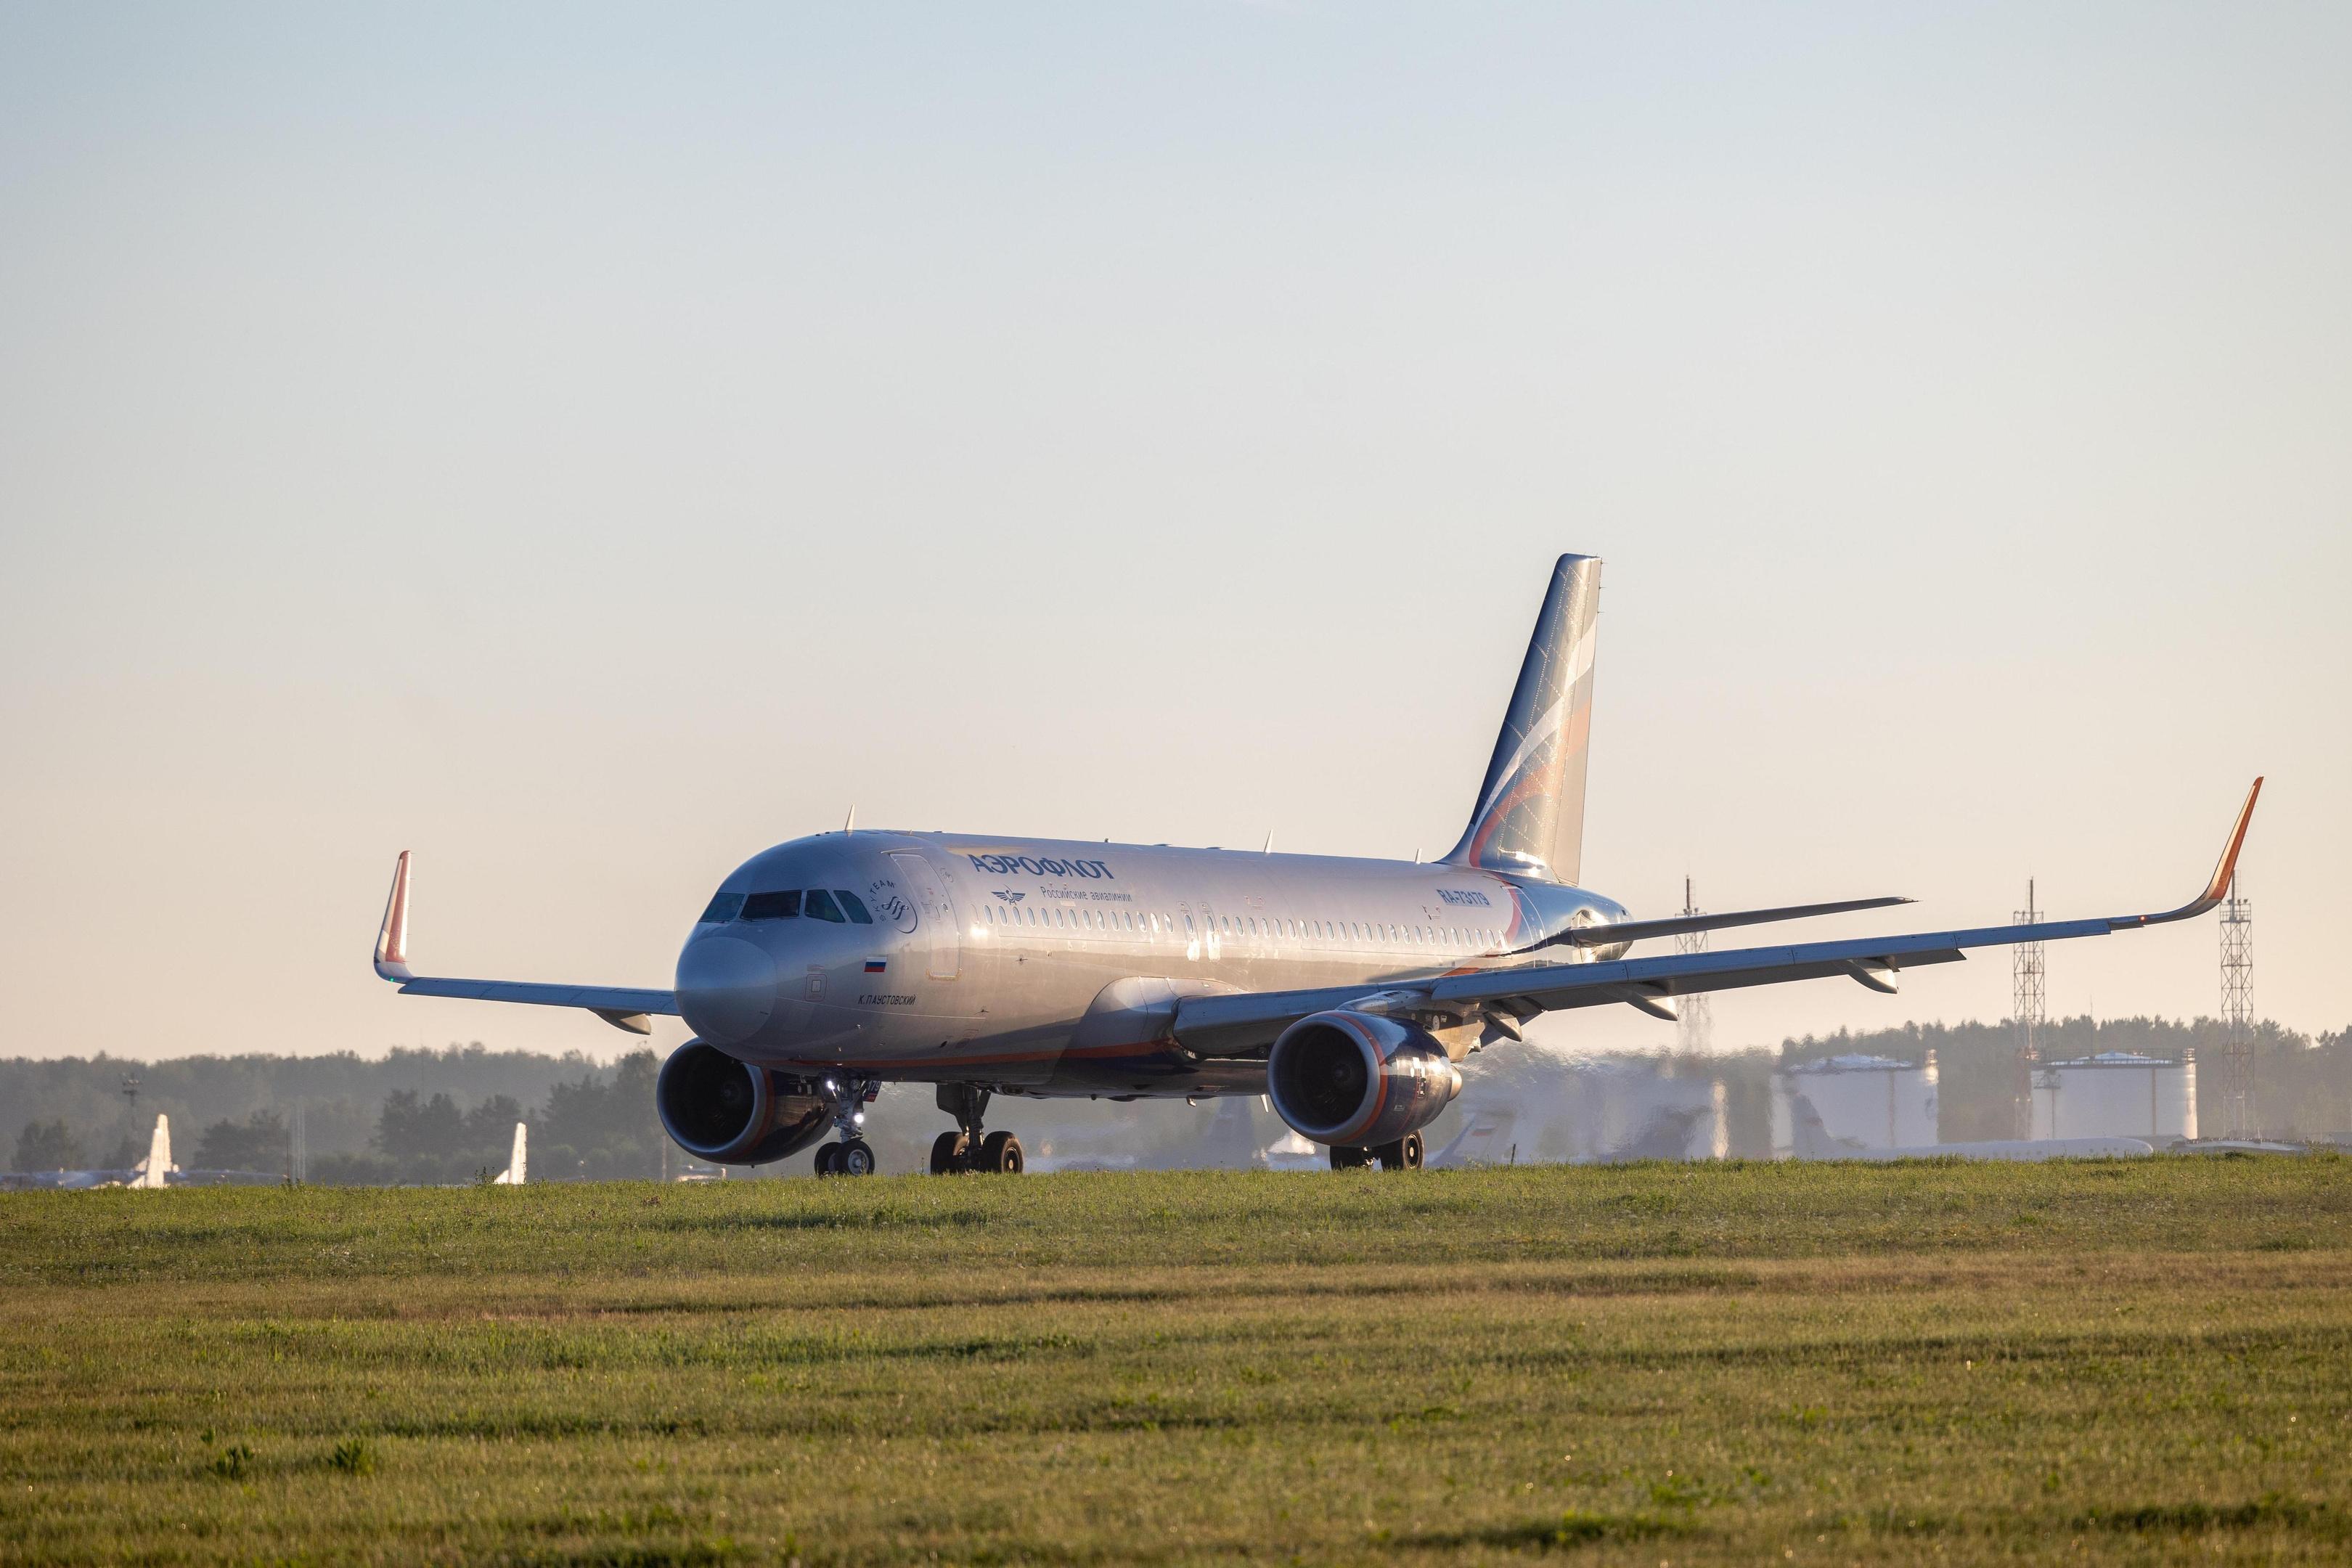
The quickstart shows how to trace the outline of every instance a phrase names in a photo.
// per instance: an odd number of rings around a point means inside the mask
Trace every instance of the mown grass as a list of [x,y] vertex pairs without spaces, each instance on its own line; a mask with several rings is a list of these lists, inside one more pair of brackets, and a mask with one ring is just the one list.
[[0,1560],[597,1563],[1358,1562],[1971,1562],[2037,1557],[2342,1562],[2352,1556],[2352,1163],[2317,1160],[2160,1160],[2059,1166],[1658,1166],[1335,1176],[1196,1173],[412,1191],[231,1189],[0,1196]]

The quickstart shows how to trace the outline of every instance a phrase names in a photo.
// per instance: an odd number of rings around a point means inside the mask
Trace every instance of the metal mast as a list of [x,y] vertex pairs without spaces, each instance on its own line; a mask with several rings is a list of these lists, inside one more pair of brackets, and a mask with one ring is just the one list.
[[2223,1096],[2223,1128],[2225,1136],[2242,1138],[2255,1135],[2252,1004],[2252,1000],[2251,900],[2240,896],[2233,874],[2220,921],[2221,988],[2222,1015],[2225,1026],[2225,1078]]
[[[2013,1079],[2014,1137],[2030,1140],[2033,1134],[2032,1107],[2032,1073],[2041,1058],[2041,1036],[2046,1011],[2044,945],[2040,940],[2015,944],[2012,960],[2012,1022],[2018,1035]],[[2036,908],[2035,882],[2030,879],[2027,907],[2012,915],[2016,925],[2040,924],[2042,911]]]
[[[1712,1043],[1711,994],[1701,992],[1678,997],[1678,1048],[1685,1054],[1706,1054]],[[1676,953],[1693,953],[1708,952],[1710,932],[1703,931],[1679,933],[1675,939]],[[1690,878],[1685,878],[1685,900],[1681,914],[1687,919],[1705,912],[1696,908]]]

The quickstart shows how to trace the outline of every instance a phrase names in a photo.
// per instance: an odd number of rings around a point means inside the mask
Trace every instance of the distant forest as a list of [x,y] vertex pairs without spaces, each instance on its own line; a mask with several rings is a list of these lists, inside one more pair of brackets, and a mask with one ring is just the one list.
[[[446,1183],[505,1167],[515,1121],[529,1123],[531,1180],[655,1178],[687,1165],[661,1131],[651,1102],[657,1059],[646,1050],[604,1064],[583,1056],[491,1050],[476,1044],[440,1050],[396,1049],[380,1059],[353,1055],[193,1057],[145,1063],[113,1058],[0,1060],[0,1144],[14,1169],[126,1168],[143,1156],[156,1112],[173,1117],[174,1157],[183,1167],[285,1173],[298,1104],[308,1147],[308,1180],[318,1183]],[[1701,1058],[1666,1058],[1666,1071],[1723,1079],[1734,1155],[1769,1154],[1771,1077],[1777,1068],[1834,1054],[1863,1053],[1917,1062],[1933,1050],[1939,1068],[1940,1138],[1946,1142],[2009,1137],[2015,1032],[2007,1021],[1814,1036]],[[1243,1141],[1208,1135],[1215,1104],[999,1100],[991,1124],[1013,1127],[1031,1146],[1129,1155],[1148,1165],[1237,1161],[1283,1131],[1254,1103]],[[2311,1037],[2264,1022],[2255,1037],[2255,1124],[2272,1136],[2352,1140],[2352,1029]],[[2200,1125],[2210,1136],[2221,1131],[2224,1035],[2220,1022],[2073,1018],[2044,1027],[2044,1057],[2057,1060],[2111,1049],[2197,1058]],[[924,1086],[889,1086],[873,1110],[867,1131],[887,1170],[919,1169],[931,1135],[945,1124]],[[1466,1099],[1503,1092],[1532,1109],[1565,1088],[1554,1052],[1531,1045],[1498,1047],[1472,1058]],[[804,1174],[805,1157],[758,1173]],[[123,1092],[125,1077],[136,1077],[136,1101]]]
[[144,1156],[156,1113],[172,1117],[174,1161],[183,1167],[286,1174],[298,1105],[308,1153],[308,1178],[320,1184],[445,1183],[506,1167],[516,1121],[530,1123],[531,1175],[538,1180],[659,1176],[669,1147],[651,1107],[656,1060],[649,1050],[602,1064],[582,1056],[490,1050],[478,1043],[442,1050],[396,1048],[381,1059],[353,1055],[191,1057],[143,1063],[122,1058],[0,1059],[0,1100],[17,1125],[0,1125],[0,1139],[15,1138],[11,1169],[125,1168]]

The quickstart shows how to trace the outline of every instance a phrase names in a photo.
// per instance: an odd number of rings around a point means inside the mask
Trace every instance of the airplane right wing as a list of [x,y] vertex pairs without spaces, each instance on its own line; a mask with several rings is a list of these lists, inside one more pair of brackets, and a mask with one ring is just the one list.
[[405,849],[398,856],[394,878],[374,951],[374,968],[379,977],[400,984],[401,994],[583,1008],[622,1030],[641,1035],[650,1034],[652,1016],[677,1016],[679,1011],[674,992],[662,989],[583,985],[414,975],[407,962],[407,943],[411,856]]
[[2226,892],[2263,781],[2257,777],[2237,817],[2220,861],[2203,890],[2189,902],[2163,912],[1589,963],[1486,969],[1395,983],[1382,989],[1354,986],[1188,997],[1180,1001],[1173,1030],[1179,1042],[1200,1056],[1261,1056],[1288,1025],[1315,1012],[1344,1007],[1462,1022],[1483,1011],[1518,1023],[1547,1011],[1623,1003],[1664,1019],[1675,1017],[1675,998],[1684,994],[1832,977],[1850,978],[1873,990],[1893,994],[1904,969],[1963,960],[1968,949],[2096,936],[2192,918],[2215,909]]

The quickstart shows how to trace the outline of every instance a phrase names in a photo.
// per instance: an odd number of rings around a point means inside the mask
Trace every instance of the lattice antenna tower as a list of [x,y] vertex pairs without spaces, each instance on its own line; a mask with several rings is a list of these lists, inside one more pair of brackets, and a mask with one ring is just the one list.
[[[2043,942],[2032,941],[2016,943],[2012,958],[2012,1022],[2017,1035],[2013,1085],[2014,1136],[2027,1140],[2032,1136],[2032,1075],[2040,1060],[2046,1010],[2046,977]],[[2027,907],[2012,914],[2016,925],[2040,924],[2042,912],[2036,908],[2036,883],[2030,878]]]
[[[1712,1047],[1711,994],[1700,992],[1678,997],[1678,1047],[1685,1054],[1706,1054]],[[1676,953],[1694,953],[1708,952],[1710,933],[1704,931],[1679,932],[1675,941]],[[1696,908],[1691,879],[1685,878],[1685,901],[1680,914],[1690,919],[1705,912]]]
[[2220,921],[2221,994],[2225,1032],[2224,1133],[2231,1138],[2254,1136],[2254,1089],[2251,900],[2240,895],[2234,873]]

